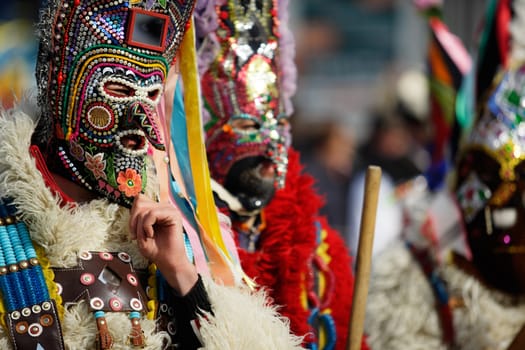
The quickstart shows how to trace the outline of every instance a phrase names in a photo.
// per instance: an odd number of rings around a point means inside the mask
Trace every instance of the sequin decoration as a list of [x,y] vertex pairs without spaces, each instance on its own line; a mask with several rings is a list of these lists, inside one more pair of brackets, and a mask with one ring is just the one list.
[[[205,125],[207,136],[207,151],[212,177],[221,183],[234,163],[246,157],[262,156],[272,161],[276,174],[275,187],[283,187],[287,166],[287,149],[291,142],[291,138],[283,103],[280,94],[280,85],[277,8],[274,1],[269,0],[240,2],[230,0],[224,5],[217,7],[219,26],[216,32],[212,34],[220,43],[220,51],[207,71],[201,77],[202,92],[206,109],[211,116],[210,121]],[[243,123],[249,127],[238,127]]]
[[485,207],[492,194],[487,185],[483,184],[475,173],[472,173],[459,189],[457,194],[460,207],[462,208],[466,221],[469,222]]
[[525,65],[516,70],[508,72],[489,99],[487,108],[474,129],[467,144],[466,149],[480,147],[488,154],[499,162],[501,166],[500,171],[500,176],[502,180],[512,181],[515,180],[514,168],[525,159],[525,123],[523,123],[525,116],[525,98],[522,90],[525,85]]

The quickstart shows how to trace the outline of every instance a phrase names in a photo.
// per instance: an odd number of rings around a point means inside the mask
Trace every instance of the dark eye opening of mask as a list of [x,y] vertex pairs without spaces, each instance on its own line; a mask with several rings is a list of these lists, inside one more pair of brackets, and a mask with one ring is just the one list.
[[164,51],[169,18],[167,15],[152,12],[137,8],[131,10],[130,24],[128,28],[127,43],[129,45],[161,52]]

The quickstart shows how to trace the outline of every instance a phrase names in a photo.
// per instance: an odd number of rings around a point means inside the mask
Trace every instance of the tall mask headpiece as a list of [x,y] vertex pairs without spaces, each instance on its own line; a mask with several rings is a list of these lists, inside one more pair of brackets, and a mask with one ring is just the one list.
[[463,153],[458,169],[458,182],[457,193],[467,231],[468,242],[471,249],[474,262],[488,282],[503,290],[514,292],[525,292],[525,66],[507,71],[482,109],[481,116],[475,125]]
[[[290,130],[287,120],[291,111],[289,100],[291,89],[285,88],[281,46],[283,39],[280,34],[280,19],[277,14],[286,6],[271,0],[254,1],[228,0],[230,1],[217,1],[213,4],[216,16],[216,28],[203,36],[201,29],[202,44],[199,50],[201,85],[205,114],[206,145],[211,174],[214,179],[228,188],[228,180],[238,185],[245,169],[273,174],[269,184],[267,178],[264,184],[272,190],[283,186],[287,168],[287,150],[291,142]],[[244,189],[239,189],[239,193],[235,193],[248,209],[256,209],[266,204],[267,198],[260,198],[243,193]],[[247,180],[252,188],[262,188],[262,183]],[[196,22],[199,36],[199,21]]]
[[[486,79],[482,79],[487,69],[478,69],[477,81],[478,87],[478,117],[458,159],[456,191],[466,230],[468,243],[472,254],[473,263],[487,283],[503,291],[518,294],[525,294],[525,64],[524,43],[522,37],[523,16],[525,1],[513,1],[514,15],[509,25],[502,24],[497,28],[510,28],[510,32],[498,36],[513,39],[499,44],[507,49],[499,59],[501,73],[496,75],[490,88],[486,88]],[[486,61],[486,55],[495,55],[494,50],[482,52],[480,62]],[[511,12],[509,5],[503,2],[496,10]]]
[[169,66],[173,63],[193,10],[195,0],[50,0],[47,9],[43,12],[40,24],[41,39],[36,73],[39,92],[39,105],[43,113],[35,141],[41,144],[48,144],[48,157],[50,169],[93,191],[97,192],[118,203],[130,206],[132,198],[142,191],[146,185],[145,158],[149,144],[158,149],[163,149],[163,142],[154,110],[163,91],[163,85]]

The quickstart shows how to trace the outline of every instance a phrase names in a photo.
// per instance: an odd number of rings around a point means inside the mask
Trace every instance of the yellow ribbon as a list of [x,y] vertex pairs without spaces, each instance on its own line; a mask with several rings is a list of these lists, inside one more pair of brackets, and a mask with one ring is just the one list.
[[210,177],[203,135],[203,129],[201,117],[200,82],[197,66],[197,61],[194,26],[192,22],[184,37],[181,45],[179,65],[184,88],[184,102],[186,114],[189,155],[195,191],[197,206],[196,210],[201,228],[202,240],[206,250],[214,277],[220,277],[226,285],[233,283],[232,268],[235,263],[224,242],[212,193]]

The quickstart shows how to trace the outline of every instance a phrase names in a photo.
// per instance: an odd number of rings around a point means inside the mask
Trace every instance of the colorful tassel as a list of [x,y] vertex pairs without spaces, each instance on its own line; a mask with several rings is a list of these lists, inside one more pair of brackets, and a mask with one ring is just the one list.
[[144,347],[145,345],[145,338],[139,321],[140,315],[140,313],[135,311],[136,312],[131,312],[129,316],[131,323],[131,329],[129,337],[128,335],[128,343],[135,347]]
[[93,314],[96,320],[98,330],[97,345],[97,350],[105,350],[113,348],[113,339],[111,335],[107,326],[107,322],[105,318],[105,313],[102,311],[97,311]]

